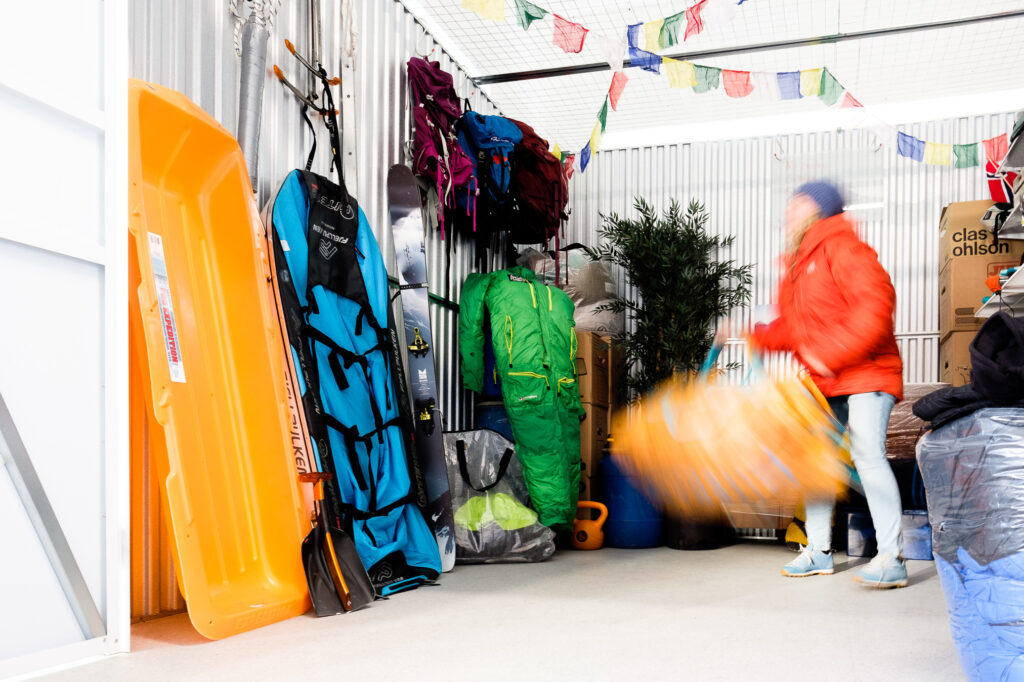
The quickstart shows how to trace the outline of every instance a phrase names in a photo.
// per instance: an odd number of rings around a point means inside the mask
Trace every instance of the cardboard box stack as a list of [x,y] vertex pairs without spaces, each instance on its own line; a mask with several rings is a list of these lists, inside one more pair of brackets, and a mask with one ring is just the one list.
[[992,203],[991,200],[954,203],[944,207],[940,220],[939,253],[940,276],[939,281],[940,380],[958,386],[968,383],[970,372],[969,344],[984,321],[973,314],[981,307],[983,298],[991,293],[986,284],[985,279],[1002,269],[1018,265],[1024,252],[1024,241],[1000,240],[998,247],[992,243],[992,235],[981,223],[981,218]]
[[581,458],[582,462],[580,499],[594,499],[594,487],[600,472],[600,463],[609,434],[611,410],[618,406],[619,381],[625,365],[620,351],[612,347],[610,337],[603,337],[591,332],[577,332],[578,349],[576,359],[580,392],[585,414],[581,427]]
[[581,425],[581,482],[580,499],[594,499],[594,484],[598,476],[600,461],[608,435],[608,372],[609,350],[604,340],[593,332],[577,332],[578,343],[576,360],[581,401],[585,412]]

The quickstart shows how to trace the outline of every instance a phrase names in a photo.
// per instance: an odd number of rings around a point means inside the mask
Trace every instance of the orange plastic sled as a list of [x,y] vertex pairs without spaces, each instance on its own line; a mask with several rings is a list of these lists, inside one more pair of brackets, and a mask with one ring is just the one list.
[[[140,81],[129,82],[130,166],[130,224],[139,270],[137,329],[135,351],[143,373],[147,373],[153,417],[163,427],[166,449],[166,497],[174,541],[178,578],[193,625],[204,637],[217,639],[301,614],[310,606],[299,546],[310,526],[299,486],[290,432],[292,424],[278,318],[266,285],[271,270],[243,156],[233,136],[182,94]],[[145,415],[132,415],[133,423],[145,421]]]

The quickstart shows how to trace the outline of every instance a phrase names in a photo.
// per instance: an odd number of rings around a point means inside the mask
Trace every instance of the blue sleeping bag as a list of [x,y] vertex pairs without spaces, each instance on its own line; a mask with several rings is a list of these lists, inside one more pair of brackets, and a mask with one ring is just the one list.
[[1024,408],[984,408],[924,434],[917,446],[917,459],[924,479],[937,570],[946,597],[952,633],[965,674],[973,682],[1024,682],[1024,503]]
[[342,186],[314,173],[296,170],[289,173],[268,210],[279,293],[311,440],[321,470],[335,475],[325,486],[325,502],[331,522],[348,531],[377,592],[386,595],[412,588],[437,577],[441,568],[437,544],[414,500],[403,418],[396,386],[400,370],[386,271],[379,248],[362,210]]
[[1020,553],[982,565],[975,561],[961,547],[956,561],[951,563],[936,556],[936,565],[946,598],[953,637],[964,670],[971,682],[1024,682],[1024,553]]

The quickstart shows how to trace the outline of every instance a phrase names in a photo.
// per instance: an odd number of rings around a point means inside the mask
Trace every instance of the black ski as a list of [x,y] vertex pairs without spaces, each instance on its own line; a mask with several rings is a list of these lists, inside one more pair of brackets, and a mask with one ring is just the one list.
[[424,229],[419,191],[413,173],[405,165],[391,166],[388,175],[388,201],[397,262],[406,341],[406,355],[414,425],[413,444],[416,457],[423,475],[428,501],[424,514],[437,540],[443,571],[451,571],[455,562],[455,538],[453,513],[442,440],[442,426],[439,422],[434,358],[429,308]]

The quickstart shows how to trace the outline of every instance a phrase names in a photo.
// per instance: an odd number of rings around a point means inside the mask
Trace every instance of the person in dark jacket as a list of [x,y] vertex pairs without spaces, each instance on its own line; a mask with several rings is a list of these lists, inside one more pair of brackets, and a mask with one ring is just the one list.
[[[902,587],[908,583],[905,563],[900,556],[901,502],[897,483],[885,456],[886,431],[891,409],[902,396],[902,364],[894,333],[895,290],[875,251],[857,236],[853,220],[843,212],[843,199],[837,188],[825,182],[811,182],[798,187],[786,210],[786,231],[790,246],[779,288],[779,317],[768,325],[758,325],[753,336],[755,343],[765,350],[791,351],[808,370],[839,420],[848,426],[852,458],[862,483],[876,531],[879,554],[856,574],[855,579],[869,587]],[[831,551],[831,522],[834,509],[834,498],[806,501],[806,527],[808,542],[798,557],[781,569],[785,577],[801,577],[834,573]]]

